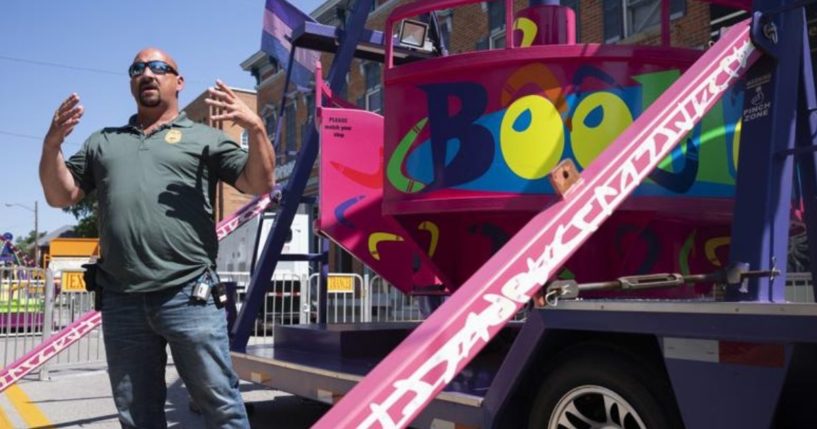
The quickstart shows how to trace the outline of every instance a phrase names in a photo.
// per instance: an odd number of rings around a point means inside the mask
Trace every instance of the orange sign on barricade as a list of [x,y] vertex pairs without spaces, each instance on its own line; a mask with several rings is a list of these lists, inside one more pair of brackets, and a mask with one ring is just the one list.
[[61,292],[86,292],[86,288],[84,279],[83,274],[84,276],[84,271],[63,271],[61,277]]
[[334,275],[330,274],[327,280],[327,289],[328,293],[354,293],[354,277],[347,275]]

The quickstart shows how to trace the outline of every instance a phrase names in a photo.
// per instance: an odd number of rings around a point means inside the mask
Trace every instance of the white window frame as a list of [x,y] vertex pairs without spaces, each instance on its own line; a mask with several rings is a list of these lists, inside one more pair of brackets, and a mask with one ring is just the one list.
[[[489,29],[490,33],[488,37],[488,49],[501,49],[505,47],[505,43],[497,43],[497,39],[505,37],[506,33],[505,23],[504,22],[498,27]],[[488,2],[481,2],[481,7],[482,11],[488,14],[489,12]],[[502,3],[500,0],[496,3]]]
[[[444,16],[442,18],[440,22],[440,32],[448,34],[448,39],[445,48],[449,50],[451,49],[451,41],[453,30],[453,17],[451,13],[451,9],[448,9],[448,13]],[[441,37],[445,38],[441,34]]]
[[239,143],[241,148],[249,150],[249,133],[246,129],[242,129],[242,131],[240,135],[240,141]]
[[[287,100],[285,106],[285,112],[284,119],[285,121],[282,139],[282,143],[278,149],[279,155],[282,156],[284,161],[288,161],[296,156],[299,149],[297,140],[298,134],[297,114],[298,110],[298,104],[295,98],[296,93],[294,92],[287,95]],[[289,147],[291,143],[293,147],[291,151]],[[292,137],[290,140],[290,132]],[[290,125],[292,126],[290,130]]]
[[[662,0],[623,0],[622,10],[624,15],[623,18],[623,30],[625,38],[644,31],[656,25],[660,25],[661,18]],[[650,18],[657,17],[656,22],[651,24],[643,23],[640,28],[636,28],[636,24],[633,19],[634,11],[640,8],[644,8],[648,14],[648,23]]]
[[[489,36],[489,49],[501,49],[505,48],[506,44],[505,38],[506,34],[506,29],[505,31],[504,25],[501,29],[497,29],[493,30]],[[501,43],[499,41],[501,37]]]
[[[379,84],[367,90],[365,96],[365,109],[372,112],[377,113],[381,113],[383,108],[382,87],[383,85]],[[371,106],[371,99],[376,96],[376,97],[380,97],[380,108],[374,110]]]
[[[383,112],[383,105],[382,90],[383,92],[382,77],[383,71],[378,64],[370,62],[362,62],[360,65],[360,71],[363,76],[364,81],[365,91],[363,98],[363,106],[366,110],[377,113]],[[368,82],[370,77],[367,72],[368,72],[367,66],[371,66],[370,65],[378,68],[379,74],[379,79],[376,84],[370,87]],[[380,97],[380,108],[373,110],[371,99],[375,96]]]
[[270,126],[270,124],[275,125],[277,124],[278,117],[276,107],[272,104],[266,104],[260,112],[260,115],[263,120],[265,125],[267,129],[268,138],[274,143],[275,126]]
[[[613,43],[630,37],[661,25],[661,10],[662,0],[621,0],[622,26],[622,34],[605,40],[605,43]],[[638,7],[649,7],[653,3],[653,9],[652,13],[656,14],[658,18],[654,24],[644,25],[637,29],[631,19],[632,11]],[[684,16],[684,11],[670,14],[670,21]]]

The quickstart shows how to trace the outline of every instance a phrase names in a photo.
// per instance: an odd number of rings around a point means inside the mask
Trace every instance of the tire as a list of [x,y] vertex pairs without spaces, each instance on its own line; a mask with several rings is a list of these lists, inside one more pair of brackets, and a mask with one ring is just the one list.
[[603,348],[573,350],[569,358],[562,358],[544,378],[539,391],[532,404],[528,428],[533,429],[580,429],[597,427],[631,429],[668,429],[683,428],[670,393],[670,387],[663,377],[647,365],[639,364],[633,359]]

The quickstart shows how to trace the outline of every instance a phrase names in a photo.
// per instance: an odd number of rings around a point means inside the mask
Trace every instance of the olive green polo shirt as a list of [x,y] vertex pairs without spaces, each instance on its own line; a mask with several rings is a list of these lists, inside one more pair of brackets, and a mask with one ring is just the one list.
[[164,125],[147,136],[137,125],[135,115],[124,127],[106,128],[96,132],[87,139],[80,150],[65,163],[86,195],[96,189],[99,203],[99,229],[102,260],[97,280],[102,287],[121,292],[144,292],[182,285],[200,276],[208,266],[214,267],[218,249],[213,212],[213,203],[218,179],[233,185],[246,165],[247,152],[220,131],[191,121],[183,112],[172,122]]

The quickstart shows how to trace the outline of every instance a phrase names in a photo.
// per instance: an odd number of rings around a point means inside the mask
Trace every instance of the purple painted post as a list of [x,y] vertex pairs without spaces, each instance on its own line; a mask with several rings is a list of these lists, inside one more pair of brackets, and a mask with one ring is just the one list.
[[[750,279],[727,288],[726,298],[730,301],[784,302],[785,275],[787,266],[792,187],[794,169],[792,156],[783,155],[794,148],[797,117],[801,50],[804,25],[804,10],[797,9],[769,16],[755,12],[752,30],[752,42],[767,55],[747,73],[746,82],[734,211],[729,260],[734,263],[748,263],[751,270],[767,271],[776,268],[781,274],[772,279],[762,278]],[[755,0],[756,12],[780,6],[779,0]]]
[[[800,76],[802,96],[800,99],[797,130],[798,136],[797,140],[798,148],[805,149],[809,152],[801,155],[796,159],[801,176],[807,238],[807,243],[817,243],[817,154],[813,152],[813,148],[817,146],[817,118],[811,113],[817,111],[817,91],[815,87],[813,65],[808,33],[804,31],[803,36],[801,76]],[[817,279],[817,246],[808,246],[809,268],[813,279]],[[817,282],[811,281],[815,299],[817,299]]]

